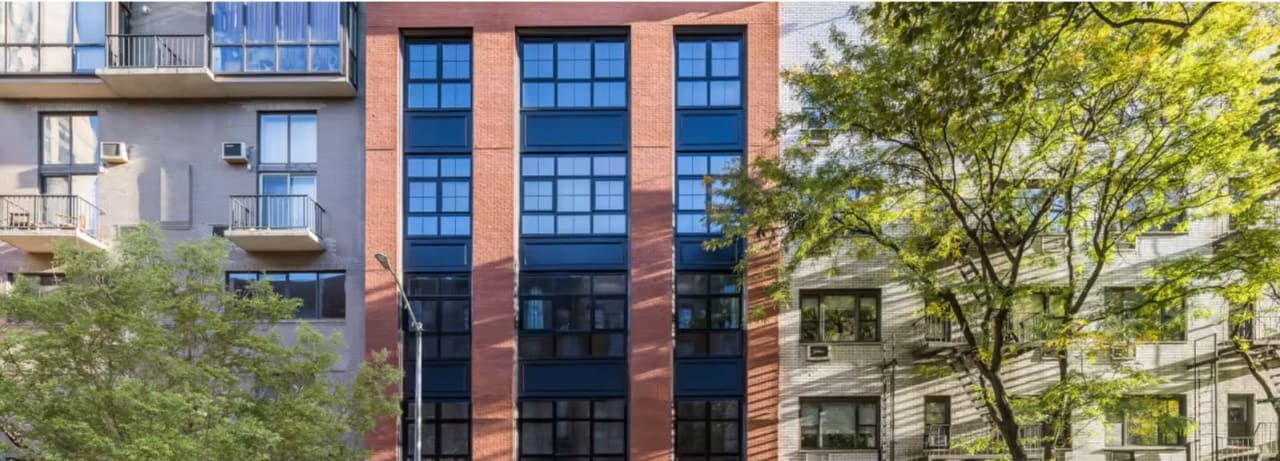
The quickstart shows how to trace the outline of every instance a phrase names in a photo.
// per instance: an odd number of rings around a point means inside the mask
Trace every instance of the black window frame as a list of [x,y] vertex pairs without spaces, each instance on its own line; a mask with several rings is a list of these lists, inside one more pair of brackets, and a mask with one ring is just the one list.
[[[423,361],[464,361],[470,359],[471,337],[471,278],[469,273],[410,273],[405,276],[405,292],[415,316],[423,325]],[[445,303],[460,302],[464,303],[464,318],[460,320],[452,320],[446,319]],[[461,355],[443,355],[446,340],[462,338]],[[409,345],[413,336],[407,315],[401,315],[401,329],[406,332],[405,344]],[[405,347],[405,365],[413,363],[416,349]],[[446,329],[445,326],[451,323],[461,325],[462,329]],[[429,303],[434,305],[432,310],[425,309]],[[412,381],[413,376],[406,376],[406,381]],[[442,287],[449,287],[450,291],[445,291]],[[435,287],[434,292],[429,287]]]
[[[465,399],[428,399],[423,401],[423,438],[422,461],[454,461],[471,459],[471,402]],[[402,404],[401,423],[404,430],[400,431],[401,437],[401,461],[413,461],[413,449],[414,439],[413,434],[414,422],[413,402],[407,401]],[[464,444],[466,448],[462,454],[453,453],[444,454],[440,442],[445,440],[457,440]],[[463,437],[455,439],[444,436],[443,425],[463,425],[465,429]],[[446,418],[445,405],[454,405],[456,404],[466,405],[466,417],[457,417],[450,413]],[[431,439],[425,436],[428,432],[435,438]]]
[[[877,343],[882,341],[883,306],[882,291],[878,289],[856,289],[846,290],[802,290],[799,296],[801,316],[800,329],[800,343],[805,344],[840,343]],[[854,322],[854,339],[826,339],[826,319],[823,298],[833,296],[851,297],[854,301],[852,318]],[[865,320],[862,315],[862,301],[866,298],[874,298],[876,303],[874,325],[874,337],[868,338],[863,336],[863,328]],[[806,334],[806,327],[816,322],[806,318],[806,299],[817,298],[817,338],[811,337]]]
[[[624,236],[629,233],[630,209],[630,195],[629,184],[630,166],[629,155],[622,153],[557,153],[553,154],[535,153],[523,153],[520,157],[520,216],[519,231],[521,237],[611,237]],[[589,203],[589,211],[559,211],[559,184],[560,180],[580,180],[588,182],[589,191],[587,196]],[[622,187],[622,209],[610,209],[598,207],[597,201],[599,197],[597,187],[599,182],[620,182]],[[530,183],[551,183],[551,210],[530,209],[527,201]],[[588,158],[590,174],[560,174],[560,162],[561,158]],[[559,233],[559,218],[584,216],[588,219],[590,231],[585,233],[577,232]],[[597,175],[595,165],[598,158],[620,159],[624,169],[621,175],[611,174]],[[526,173],[525,160],[551,159],[554,170],[552,176]],[[596,232],[596,217],[621,217],[623,221],[622,232]],[[543,218],[551,217],[553,232],[529,232],[526,223],[526,218]]]
[[[744,296],[744,288],[739,277],[731,271],[710,272],[706,271],[677,271],[675,296],[676,300],[675,333],[675,347],[673,352],[676,358],[717,357],[742,357],[745,348],[743,329],[745,313]],[[713,327],[714,310],[713,306],[716,300],[732,300],[735,306],[734,317],[735,327]],[[682,301],[701,302],[703,316],[702,327],[682,327]],[[734,350],[727,353],[712,353],[713,338],[722,335],[732,337]],[[691,279],[701,276],[701,291],[685,291],[682,278]],[[718,277],[722,281],[728,280],[736,291],[730,292],[723,291],[730,285],[725,284],[720,291],[713,291]]]
[[[950,430],[952,419],[952,412],[951,397],[946,395],[929,395],[924,397],[924,405],[922,418],[925,426],[925,435],[923,443],[924,448],[929,449],[949,449],[951,438]],[[942,413],[944,420],[940,422],[929,422],[930,410],[930,405],[939,405],[943,407]],[[932,437],[936,435],[942,438],[942,443],[934,443],[937,441]]]
[[[523,398],[519,400],[519,417],[517,423],[520,451],[517,456],[520,461],[624,461],[627,457],[629,437],[628,430],[629,405],[627,399],[618,397],[612,398]],[[562,453],[557,445],[561,442],[560,429],[561,423],[581,423],[586,422],[591,426],[590,443],[587,453]],[[622,428],[622,442],[619,452],[595,453],[597,439],[596,424],[620,424]],[[528,429],[536,425],[542,427],[551,427],[552,453],[527,453],[523,451],[534,445],[525,442]],[[562,410],[569,406],[562,404],[571,402],[579,405],[585,401],[588,405],[588,416],[562,415]],[[600,415],[596,408],[602,404],[621,406],[621,415]],[[550,403],[551,417],[534,414],[534,405],[542,406]]]
[[[1180,433],[1170,434],[1164,431],[1162,427],[1157,425],[1153,443],[1145,443],[1134,435],[1129,433],[1128,416],[1124,413],[1109,412],[1105,417],[1104,438],[1105,446],[1181,446],[1186,443],[1186,434]],[[1176,402],[1178,409],[1178,415],[1165,415],[1169,417],[1187,418],[1187,400],[1184,394],[1161,394],[1159,395],[1135,395],[1124,398],[1125,400],[1138,398],[1158,400],[1168,402]],[[1119,440],[1112,437],[1109,426],[1118,422],[1120,426]]]
[[[801,451],[835,451],[878,450],[881,446],[883,437],[880,433],[880,420],[881,410],[879,397],[862,396],[858,397],[803,397],[799,398],[801,416],[799,422]],[[838,446],[827,446],[820,436],[815,447],[810,440],[806,440],[804,415],[806,405],[819,405],[817,434],[823,434],[821,417],[822,412],[820,407],[825,404],[849,404],[853,406],[853,437],[850,444]],[[868,446],[859,446],[859,428],[873,427],[874,442]],[[875,409],[875,414],[870,425],[858,423],[863,405],[871,404]]]
[[[673,209],[676,216],[675,225],[675,234],[682,236],[717,236],[722,234],[722,230],[708,219],[710,215],[717,207],[727,206],[727,203],[717,203],[718,189],[724,183],[720,182],[726,175],[725,171],[713,171],[713,159],[735,159],[724,167],[729,168],[739,168],[746,162],[743,153],[735,151],[722,151],[720,152],[680,152],[676,153],[675,178],[675,201]],[[684,185],[692,181],[699,181],[703,199],[702,209],[682,208],[681,198],[687,196],[695,196],[700,194],[685,194]],[[704,230],[700,231],[681,230],[681,216],[702,216]],[[705,173],[681,173],[682,162],[696,161],[701,163]]]
[[[675,432],[674,449],[676,461],[726,461],[743,459],[745,434],[744,413],[744,401],[738,397],[728,398],[699,397],[677,399],[675,413]],[[735,442],[733,451],[716,450],[712,438],[712,427],[718,423],[735,425],[732,433]],[[733,406],[732,416],[722,413],[717,414],[715,405],[732,402]],[[690,440],[700,441],[700,447],[683,446],[681,442]],[[690,438],[695,432],[701,432],[698,437]],[[722,435],[730,432],[722,430]]]
[[[474,103],[474,48],[469,37],[405,37],[404,42],[404,68],[402,73],[404,93],[403,111],[407,112],[428,112],[471,111]],[[466,77],[444,77],[444,46],[456,46],[465,44],[467,54]],[[432,46],[435,54],[433,77],[414,77],[412,70],[412,55],[414,46]],[[414,107],[410,98],[411,88],[415,85],[435,85],[436,103],[434,107],[426,106]],[[461,106],[443,106],[444,85],[466,85],[467,103]]]
[[[470,155],[431,154],[405,154],[404,159],[404,182],[403,186],[404,206],[404,237],[409,238],[470,238],[472,234],[472,213],[474,209],[474,200],[473,163]],[[465,211],[444,211],[444,183],[457,184],[464,184],[467,191],[467,203]],[[413,211],[412,196],[413,185],[417,183],[430,183],[435,192],[433,207],[435,211]],[[436,163],[436,171],[434,175],[413,176],[411,170],[412,161],[423,160]],[[412,218],[435,218],[435,233],[412,233]],[[443,160],[465,161],[467,165],[466,174],[446,176],[441,167]],[[442,233],[444,218],[465,218],[466,232],[448,234]]]
[[[304,320],[345,320],[347,312],[346,290],[346,271],[338,270],[321,270],[319,271],[226,271],[224,275],[227,289],[233,291],[242,292],[243,288],[237,285],[237,280],[244,282],[251,282],[255,280],[264,280],[266,276],[284,275],[287,283],[291,274],[315,274],[316,292],[315,296],[316,304],[314,316],[300,316],[305,305],[299,305],[299,311],[294,313],[293,319]],[[324,293],[324,275],[336,276],[342,279],[341,307],[342,311],[342,316],[326,316],[325,312]],[[250,275],[257,277],[253,280],[236,277]],[[282,297],[289,298],[292,293],[282,294],[277,291]]]
[[[1172,303],[1164,303],[1159,305],[1158,318],[1154,319],[1158,328],[1160,336],[1153,341],[1135,340],[1139,342],[1170,343],[1183,343],[1187,342],[1188,318],[1188,307],[1185,299]],[[1139,317],[1140,313],[1127,306],[1130,301],[1146,302],[1138,287],[1130,286],[1104,287],[1104,300],[1108,310],[1114,313],[1116,318],[1123,322],[1149,322],[1153,319],[1144,319]],[[1170,326],[1179,326],[1179,330],[1166,329]],[[1169,308],[1176,304],[1176,312]],[[1178,322],[1173,320],[1181,318]],[[1129,298],[1133,296],[1138,298]]]
[[[678,109],[740,109],[746,106],[746,46],[744,34],[705,34],[691,33],[678,35],[674,41],[675,50],[673,54],[675,58],[674,72],[676,79],[673,104]],[[713,69],[712,42],[736,42],[738,45],[737,74],[732,76],[714,76]],[[682,76],[680,71],[681,47],[683,43],[702,43],[704,52],[703,56],[704,63],[703,76]],[[738,93],[737,104],[725,104],[717,105],[711,103],[711,93],[712,82],[721,82],[724,81],[738,81]],[[705,83],[704,94],[706,104],[680,104],[680,86],[681,82],[696,83],[701,82]]]
[[[627,110],[630,105],[630,40],[626,34],[582,35],[567,34],[563,35],[547,35],[532,34],[519,36],[517,51],[520,92],[519,108],[524,111],[551,110]],[[590,74],[587,78],[560,78],[559,62],[560,43],[585,43],[589,44],[590,56],[588,63]],[[601,43],[610,44],[621,44],[623,48],[623,72],[621,76],[597,76],[597,66],[596,45]],[[526,77],[526,45],[551,44],[551,68],[552,73],[550,77]],[[582,84],[587,83],[589,102],[586,106],[560,106],[560,84]],[[622,106],[596,106],[596,83],[621,83],[623,94]],[[553,105],[526,105],[526,93],[527,85],[550,84],[552,89],[551,96]]]
[[[627,358],[628,327],[630,318],[628,292],[629,278],[626,272],[601,272],[597,273],[526,273],[520,275],[518,334],[518,356],[521,361],[556,360],[617,360]],[[596,303],[603,300],[620,303],[621,324],[615,328],[596,328],[595,324],[600,306]],[[559,313],[567,305],[570,322],[575,313],[573,308],[585,300],[588,306],[588,329],[561,329]],[[529,328],[530,301],[551,301],[542,305],[542,320],[548,324],[540,328]],[[596,277],[621,278],[621,291],[596,293]],[[562,355],[561,340],[568,337],[577,337],[579,347],[585,347],[580,355]],[[589,291],[584,293],[558,289],[562,286],[570,286],[569,278],[586,278]],[[539,285],[534,278],[551,280],[552,291],[532,293]],[[621,348],[615,353],[609,353],[609,349],[616,344]],[[527,354],[531,351],[548,351],[549,354]],[[601,345],[596,344],[597,338],[606,341]],[[597,353],[597,346],[603,346],[601,353]]]

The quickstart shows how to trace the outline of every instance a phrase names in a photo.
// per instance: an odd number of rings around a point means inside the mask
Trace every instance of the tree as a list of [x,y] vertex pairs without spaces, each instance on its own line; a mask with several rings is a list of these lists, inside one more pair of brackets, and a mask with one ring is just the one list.
[[[1070,367],[1069,354],[1096,357],[1176,330],[1186,318],[1161,314],[1212,287],[1169,276],[1177,268],[1153,267],[1149,283],[1133,293],[1105,293],[1098,284],[1119,251],[1150,230],[1185,230],[1191,221],[1243,213],[1275,190],[1280,171],[1275,151],[1246,135],[1263,113],[1261,100],[1275,88],[1263,75],[1275,64],[1265,47],[1276,42],[1276,22],[1267,6],[1243,4],[956,4],[882,4],[852,11],[863,37],[832,32],[830,52],[815,46],[813,64],[784,72],[784,80],[802,95],[807,111],[783,116],[777,133],[795,127],[830,126],[831,147],[821,147],[804,136],[778,160],[759,160],[728,180],[724,193],[732,206],[713,215],[726,231],[720,245],[747,237],[778,239],[790,252],[773,293],[785,303],[787,279],[802,263],[843,258],[883,258],[902,281],[929,301],[923,315],[946,319],[959,334],[961,364],[979,375],[985,413],[1014,461],[1028,458],[1018,429],[1031,422],[1047,422],[1052,429],[1047,445],[1068,441],[1072,418],[1135,406],[1120,396],[1159,378],[1118,364],[1105,378]],[[1013,399],[1003,374],[1007,364],[1025,353],[1028,334],[1058,354],[1058,378],[1035,397]],[[1032,295],[1051,297],[1052,315],[1026,308]],[[1219,253],[1209,252],[1200,263],[1234,264]],[[1043,320],[1031,334],[1015,326],[1038,316]]]
[[42,293],[21,278],[11,293],[0,296],[0,314],[9,320],[0,339],[0,430],[18,445],[20,460],[170,460],[207,459],[264,460],[363,460],[358,436],[373,429],[374,418],[399,412],[396,397],[386,391],[401,379],[398,369],[383,351],[359,368],[351,384],[340,383],[329,376],[343,349],[341,337],[326,337],[300,323],[293,341],[284,341],[272,324],[292,317],[300,302],[277,296],[266,282],[255,283],[243,294],[227,290],[222,270],[227,256],[226,242],[220,239],[174,245],[169,250],[154,227],[147,226],[121,235],[113,252],[64,245],[55,252],[54,265],[65,274],[55,290]]

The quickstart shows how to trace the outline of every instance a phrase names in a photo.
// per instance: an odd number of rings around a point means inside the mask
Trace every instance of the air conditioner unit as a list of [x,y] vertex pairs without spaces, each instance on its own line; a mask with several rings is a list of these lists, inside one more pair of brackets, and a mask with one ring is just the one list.
[[812,362],[824,362],[830,360],[830,347],[824,344],[806,345],[806,360]]
[[222,145],[222,159],[229,164],[247,164],[249,160],[246,143],[240,142],[224,142]]
[[102,161],[108,164],[120,164],[128,162],[128,152],[127,145],[122,142],[100,142],[100,149]]

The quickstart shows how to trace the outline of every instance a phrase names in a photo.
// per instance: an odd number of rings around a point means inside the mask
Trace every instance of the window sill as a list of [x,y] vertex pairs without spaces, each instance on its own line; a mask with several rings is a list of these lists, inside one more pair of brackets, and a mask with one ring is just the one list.
[[274,324],[293,325],[305,323],[309,324],[330,325],[341,325],[347,323],[345,318],[340,319],[336,318],[323,318],[321,319],[287,319],[274,322],[261,321],[256,323],[263,324]]

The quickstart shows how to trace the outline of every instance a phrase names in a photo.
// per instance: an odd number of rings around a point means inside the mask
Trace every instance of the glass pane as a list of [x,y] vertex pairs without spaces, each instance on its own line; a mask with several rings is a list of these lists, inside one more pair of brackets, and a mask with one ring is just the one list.
[[679,421],[676,429],[677,437],[677,444],[676,449],[678,453],[705,453],[707,444],[707,427],[705,422],[701,421]]
[[290,116],[289,163],[317,163],[317,116],[313,114],[299,114]]
[[531,211],[549,211],[553,210],[553,183],[549,181],[527,181],[524,183],[523,196],[523,209]]
[[7,42],[12,44],[31,43],[37,43],[37,18],[38,4],[34,2],[21,2],[15,1],[7,3],[9,9],[8,13],[6,30],[7,34]]
[[467,423],[447,423],[440,425],[441,436],[440,453],[444,455],[463,455],[467,453],[470,439],[470,432]]
[[556,233],[561,234],[587,234],[591,232],[591,220],[589,216],[581,215],[575,215],[571,216],[556,216]]
[[821,443],[823,448],[851,448],[855,446],[855,417],[854,404],[850,402],[826,402],[821,405],[820,415],[821,435]]
[[586,454],[590,453],[591,436],[591,423],[587,421],[560,421],[556,423],[556,441],[555,448],[557,454]]
[[548,335],[526,335],[519,336],[519,344],[518,349],[520,358],[541,359],[552,358],[554,355],[554,336]]
[[446,44],[441,47],[442,60],[441,77],[447,79],[465,79],[470,77],[470,44]]
[[551,234],[555,233],[555,221],[553,216],[522,216],[522,232],[526,234]]
[[444,108],[465,108],[470,107],[471,99],[471,85],[468,83],[450,83],[441,85],[440,106]]
[[707,82],[703,81],[681,81],[677,83],[677,106],[703,106],[707,105]]
[[709,439],[710,447],[710,451],[718,453],[734,453],[738,451],[739,441],[738,422],[718,421],[710,423]]
[[441,184],[441,210],[445,212],[468,212],[470,200],[469,197],[469,188],[470,184],[466,182],[445,182]]
[[574,334],[570,335],[562,335],[556,336],[556,357],[561,358],[575,358],[588,356],[590,352],[589,336],[580,334]]
[[729,170],[736,169],[740,161],[740,156],[735,155],[731,156],[712,156],[708,158],[709,167],[706,171],[706,174],[719,175],[729,172]]
[[337,41],[339,38],[341,18],[340,11],[341,2],[310,2],[311,10],[311,42],[324,41]]
[[279,66],[278,70],[282,72],[305,72],[308,70],[307,55],[307,48],[304,46],[282,46],[278,48],[279,54]]
[[319,316],[318,305],[318,286],[316,273],[289,273],[290,291],[290,296],[302,300],[298,312],[298,318],[316,318]]
[[591,51],[590,44],[586,42],[562,42],[557,44],[557,78],[564,79],[583,79],[590,78],[591,74],[590,64],[591,60]]
[[556,89],[556,105],[559,107],[585,107],[590,106],[591,90],[591,83],[558,83]]
[[677,174],[682,175],[696,175],[700,176],[708,174],[708,157],[702,156],[682,155],[677,158]]
[[72,48],[68,46],[45,46],[39,48],[39,60],[41,72],[49,72],[68,73],[72,71]]
[[106,24],[105,17],[105,3],[101,2],[75,2],[76,14],[75,22],[76,26],[75,43],[85,43],[100,44],[105,43],[105,28]]
[[678,44],[678,76],[683,77],[694,77],[705,76],[706,72],[706,46],[704,42],[682,42]]
[[550,401],[527,401],[520,404],[520,418],[525,419],[549,419],[554,417],[554,402]]
[[425,181],[414,181],[409,183],[408,200],[409,198],[408,208],[410,212],[435,212],[437,200],[437,183]]
[[276,31],[275,10],[277,3],[273,2],[247,2],[245,6],[245,19],[246,41],[250,43],[271,43],[276,40],[275,31]]
[[97,152],[99,148],[98,135],[98,120],[96,115],[71,117],[72,142],[71,149],[71,161],[75,164],[95,164],[97,160]]
[[335,72],[340,70],[340,64],[341,60],[339,47],[335,46],[311,46],[311,71],[318,72]]
[[594,424],[593,436],[594,446],[593,454],[621,454],[624,450],[624,442],[626,439],[626,427],[624,422],[598,422]]
[[441,218],[441,235],[470,235],[470,216],[445,216]]
[[438,91],[438,84],[412,83],[408,85],[407,103],[409,108],[439,108]]
[[42,128],[42,160],[44,164],[66,164],[70,162],[71,158],[71,116],[45,116]]
[[426,158],[412,158],[408,160],[408,169],[410,177],[433,177],[437,176],[438,162],[436,159]]
[[469,301],[461,300],[447,300],[440,303],[442,320],[441,323],[441,330],[445,332],[467,332],[470,324],[469,311]]
[[213,33],[215,43],[241,43],[243,36],[243,25],[241,12],[243,8],[243,4],[239,2],[215,2],[213,5]]
[[593,84],[594,107],[624,107],[626,104],[626,95],[625,90],[626,86],[624,82],[597,82]]
[[622,176],[626,174],[626,158],[619,156],[598,156],[593,158],[593,167],[592,174],[598,176]]
[[551,78],[553,75],[553,63],[554,45],[549,43],[528,43],[523,46],[522,58],[523,62],[523,76],[526,78]]
[[707,309],[706,300],[702,298],[692,298],[682,297],[677,299],[676,318],[677,329],[702,329],[707,328]]
[[595,77],[621,77],[625,76],[625,46],[621,43],[595,43]]
[[458,335],[454,336],[445,336],[440,339],[440,356],[443,358],[465,358],[469,356],[470,348],[469,337],[464,335]]
[[711,76],[737,76],[739,72],[739,42],[735,41],[711,42]]
[[438,217],[432,217],[412,216],[407,218],[407,232],[411,235],[438,235]]
[[856,339],[855,323],[854,300],[852,296],[834,295],[821,297],[821,308],[823,316],[824,339],[828,341],[848,341]]
[[331,273],[320,273],[321,293],[321,316],[324,318],[345,318],[345,274]]
[[103,46],[76,46],[74,52],[74,72],[90,72],[105,67],[105,51]]
[[725,329],[735,329],[739,327],[740,312],[739,301],[737,297],[719,297],[711,299],[710,312],[710,328]]
[[591,184],[590,180],[584,179],[564,179],[556,181],[556,194],[557,198],[556,209],[561,212],[585,212],[591,210]]
[[562,176],[585,176],[590,174],[591,168],[591,161],[590,157],[557,157],[557,173]]
[[548,316],[550,308],[549,301],[536,299],[525,301],[522,310],[522,328],[526,330],[542,330],[550,328]]
[[289,116],[281,114],[260,115],[259,162],[264,163],[287,163],[289,159],[288,137],[289,133]]
[[523,176],[555,176],[555,159],[550,157],[524,156],[521,160],[521,170]]
[[441,176],[446,177],[470,177],[470,158],[447,158],[440,160]]
[[244,70],[243,65],[243,49],[238,46],[231,46],[227,47],[215,47],[213,51],[213,69],[217,72],[241,72]]
[[304,2],[279,2],[279,41],[284,42],[305,42],[307,38],[308,14],[308,3]]
[[522,86],[522,105],[525,107],[555,107],[555,87],[553,83],[524,83]]
[[413,44],[409,46],[409,77],[415,79],[427,79],[436,78],[437,73],[437,57],[438,49],[437,45],[431,44]]
[[595,210],[620,210],[624,209],[624,185],[622,181],[596,181],[595,186]]
[[249,71],[266,72],[275,70],[275,48],[270,46],[257,46],[255,47],[249,47],[247,52],[246,69]]
[[41,11],[40,35],[42,44],[72,44],[72,27],[71,2],[41,2]]
[[522,422],[520,429],[521,454],[551,454],[554,452],[553,447],[554,436],[553,435],[553,423],[547,422]]
[[730,81],[714,81],[710,82],[710,89],[709,104],[715,106],[735,106],[740,104],[740,82],[735,79]]

